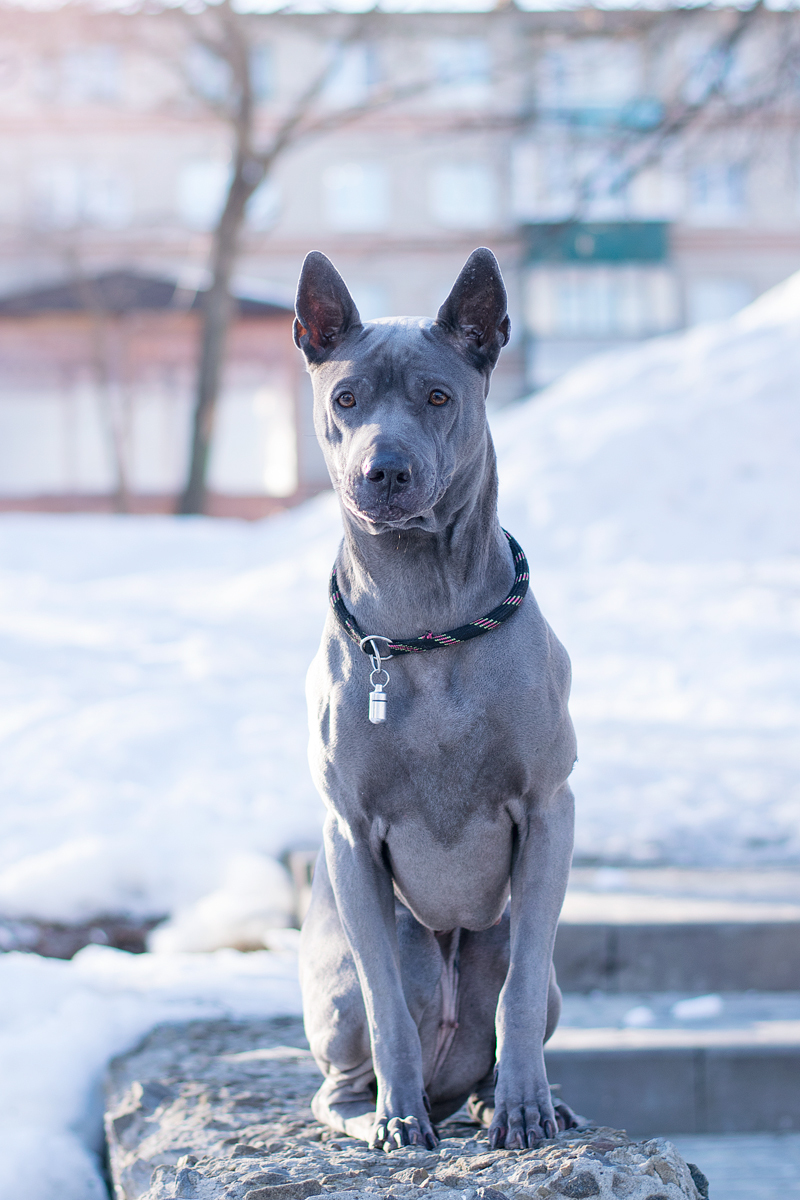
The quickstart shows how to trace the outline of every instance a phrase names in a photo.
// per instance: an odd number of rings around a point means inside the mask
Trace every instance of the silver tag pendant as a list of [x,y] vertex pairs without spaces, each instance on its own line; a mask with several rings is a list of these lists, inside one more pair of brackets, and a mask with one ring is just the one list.
[[374,724],[379,724],[386,721],[387,698],[382,686],[379,682],[374,685],[374,690],[369,697],[369,721]]
[[390,675],[382,664],[394,656],[390,654],[381,655],[377,644],[383,642],[389,644],[390,639],[379,635],[372,635],[362,638],[359,647],[363,650],[368,643],[372,647],[368,652],[372,665],[372,669],[369,679],[370,684],[373,689],[369,696],[369,721],[373,724],[381,724],[386,721],[387,697],[383,688],[389,683]]

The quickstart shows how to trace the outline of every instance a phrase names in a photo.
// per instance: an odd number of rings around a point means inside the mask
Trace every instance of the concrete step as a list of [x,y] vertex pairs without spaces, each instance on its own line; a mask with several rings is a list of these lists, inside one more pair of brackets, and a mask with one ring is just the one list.
[[546,1049],[549,1079],[560,1086],[564,1100],[593,1122],[611,1123],[637,1136],[751,1132],[787,1132],[800,1130],[800,993],[689,997],[678,995],[565,996],[562,1021]]
[[554,962],[562,990],[589,992],[596,989],[609,992],[654,991],[700,992],[741,990],[800,991],[800,922],[761,923],[751,922],[664,924],[576,924],[560,923],[554,951]]
[[655,991],[800,991],[800,871],[762,871],[698,870],[675,868],[573,869],[557,937],[554,958],[561,987],[569,991],[601,990],[614,992]]

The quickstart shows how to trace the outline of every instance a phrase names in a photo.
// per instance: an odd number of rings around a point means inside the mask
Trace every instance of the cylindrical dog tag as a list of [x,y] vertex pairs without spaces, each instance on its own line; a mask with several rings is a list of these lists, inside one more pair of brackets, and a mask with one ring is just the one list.
[[380,684],[375,684],[375,690],[369,695],[369,720],[371,723],[378,724],[386,721],[386,706],[387,698]]

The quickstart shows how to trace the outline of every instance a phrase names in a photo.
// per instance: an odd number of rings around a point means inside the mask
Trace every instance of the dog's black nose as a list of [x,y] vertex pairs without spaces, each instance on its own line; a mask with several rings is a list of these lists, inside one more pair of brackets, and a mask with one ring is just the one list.
[[412,475],[411,463],[402,455],[396,452],[386,451],[371,456],[364,460],[362,467],[363,475],[368,482],[381,485],[391,491],[401,488],[410,483]]

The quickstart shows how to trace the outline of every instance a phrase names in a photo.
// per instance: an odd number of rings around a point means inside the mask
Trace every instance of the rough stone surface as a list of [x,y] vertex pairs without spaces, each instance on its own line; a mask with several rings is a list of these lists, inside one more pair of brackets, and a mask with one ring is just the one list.
[[322,1128],[312,1118],[308,1103],[320,1080],[297,1017],[248,1022],[200,1021],[157,1027],[136,1050],[112,1062],[107,1087],[106,1127],[112,1175],[118,1200],[162,1200],[179,1196],[200,1200],[300,1200],[321,1194],[340,1200],[420,1200],[433,1191],[437,1200],[698,1200],[708,1193],[701,1173],[689,1167],[669,1142],[661,1138],[633,1144],[623,1131],[594,1127],[571,1131],[528,1151],[490,1151],[486,1132],[458,1114],[440,1127],[441,1141],[436,1151],[408,1148],[387,1154]]

